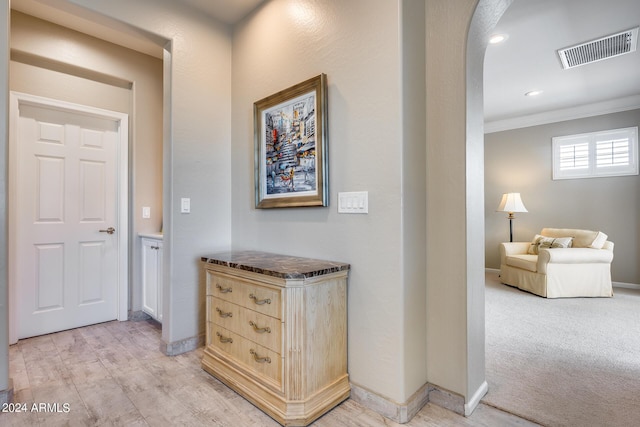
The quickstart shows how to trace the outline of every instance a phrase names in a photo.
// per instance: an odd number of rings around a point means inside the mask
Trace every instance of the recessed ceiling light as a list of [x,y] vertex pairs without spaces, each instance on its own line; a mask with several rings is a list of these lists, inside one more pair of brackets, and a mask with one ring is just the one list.
[[507,40],[508,39],[508,35],[506,34],[493,34],[489,39],[489,43],[492,44],[496,44],[501,43]]
[[543,91],[541,90],[533,90],[526,93],[525,92],[525,96],[531,97],[540,95]]

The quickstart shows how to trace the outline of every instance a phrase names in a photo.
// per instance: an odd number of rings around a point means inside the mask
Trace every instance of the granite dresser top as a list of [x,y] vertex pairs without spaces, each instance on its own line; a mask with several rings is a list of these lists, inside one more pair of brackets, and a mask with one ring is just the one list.
[[232,251],[230,252],[218,253],[208,256],[201,257],[202,262],[229,267],[285,279],[304,279],[342,271],[349,270],[350,265],[345,263],[298,257],[255,251]]

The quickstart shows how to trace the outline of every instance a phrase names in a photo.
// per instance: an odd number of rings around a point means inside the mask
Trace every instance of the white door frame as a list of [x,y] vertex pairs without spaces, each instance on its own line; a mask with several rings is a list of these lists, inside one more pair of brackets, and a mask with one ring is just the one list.
[[9,226],[8,231],[9,325],[9,340],[11,344],[17,343],[17,302],[15,277],[16,233],[14,224],[19,214],[17,210],[17,202],[18,156],[17,151],[18,137],[17,133],[20,105],[32,105],[50,107],[74,113],[116,121],[119,123],[119,143],[117,149],[117,158],[119,174],[117,188],[117,242],[119,252],[117,297],[118,303],[117,319],[121,321],[127,320],[128,316],[129,263],[128,248],[128,155],[129,147],[128,114],[101,109],[42,97],[18,92],[10,91],[10,102],[8,176],[8,220]]

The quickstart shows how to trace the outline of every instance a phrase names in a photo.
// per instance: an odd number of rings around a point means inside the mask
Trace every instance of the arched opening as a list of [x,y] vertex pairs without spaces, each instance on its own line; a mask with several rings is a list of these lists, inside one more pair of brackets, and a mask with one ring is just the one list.
[[[479,289],[474,289],[475,281],[470,280],[467,286],[468,344],[468,391],[473,392],[475,383],[480,385],[474,396],[466,399],[465,414],[469,414],[468,409],[474,410],[476,403],[475,395],[479,395],[478,401],[488,390],[485,373],[485,346],[484,247],[484,133],[483,78],[485,53],[487,48],[490,34],[513,0],[480,0],[474,12],[469,29],[467,40],[466,65],[466,146],[467,212],[468,224],[474,223],[477,219],[482,218],[480,229],[469,225],[468,240],[470,255],[467,262],[468,274],[481,274]],[[481,254],[478,260],[473,257]],[[470,409],[467,405],[474,405]]]
[[430,382],[464,396],[464,409],[455,409],[469,416],[487,390],[485,379],[484,236],[484,153],[482,77],[484,56],[488,35],[511,2],[502,0],[480,0],[477,4],[451,3],[445,7],[435,2],[427,2],[427,237],[427,260],[426,265],[427,285],[427,369]]
[[[592,69],[605,76],[607,68],[616,64],[622,68],[613,75],[634,72],[636,77],[615,79],[636,82],[638,69],[624,61],[632,55],[571,70],[562,70],[555,49],[625,28],[624,17],[638,15],[629,12],[629,2],[617,2],[605,19],[582,2],[567,2],[547,8],[540,7],[541,2],[514,2],[498,23],[497,31],[511,35],[504,45],[496,46],[496,51],[502,51],[499,68],[497,52],[487,53],[484,73],[501,72],[505,75],[519,75],[518,83],[526,85],[535,81],[545,93],[539,103],[554,102],[556,107],[522,113],[510,97],[511,117],[488,114],[485,141],[486,248],[488,269],[487,278],[486,347],[486,375],[490,390],[484,402],[543,424],[556,424],[559,416],[575,424],[596,423],[596,417],[608,411],[607,421],[615,425],[619,413],[631,418],[634,406],[625,393],[625,378],[620,378],[611,357],[602,355],[600,348],[621,355],[631,350],[633,339],[615,338],[625,342],[625,349],[614,350],[612,330],[624,335],[628,322],[613,327],[616,318],[624,319],[623,310],[612,310],[617,314],[600,317],[598,308],[617,304],[626,298],[628,290],[615,287],[626,264],[618,254],[635,252],[621,249],[626,235],[635,243],[635,231],[616,232],[616,225],[636,225],[636,199],[618,214],[599,212],[599,207],[623,206],[627,201],[617,198],[622,194],[637,194],[637,180],[618,181],[614,178],[564,181],[552,180],[551,140],[555,136],[634,126],[638,123],[638,105],[617,104],[615,110],[598,103],[565,102],[561,92],[571,86],[562,83],[564,78],[579,80],[584,87],[580,92],[595,94],[599,90],[588,90],[599,79],[588,76]],[[611,270],[614,283],[614,298],[591,298],[547,300],[503,285],[497,275],[501,264],[498,243],[509,240],[508,224],[503,213],[495,213],[501,193],[509,191],[522,191],[529,213],[520,215],[514,225],[514,241],[528,241],[544,227],[580,225],[584,229],[601,229],[614,236],[616,257]],[[523,57],[538,57],[532,52],[542,52],[558,69],[550,72],[542,65],[533,68]],[[597,87],[607,92],[607,102],[612,104],[625,98],[615,98],[620,89],[614,88],[612,78],[611,85]],[[518,72],[516,64],[525,64],[537,74],[545,77],[544,83]],[[512,93],[515,86],[502,81],[491,87],[502,94]],[[536,35],[553,21],[555,29],[549,32],[550,40],[543,41]],[[607,332],[599,334],[596,327],[585,325],[600,324],[596,319],[610,323]],[[627,372],[637,370],[637,363],[630,359],[623,363]],[[551,326],[546,326],[540,320],[550,318],[562,319]],[[628,191],[610,191],[622,184],[635,187]],[[597,397],[591,393],[591,385],[599,383]],[[569,15],[575,25],[562,25]],[[604,401],[615,401],[616,409],[609,403],[603,411]],[[512,95],[526,99],[524,90]],[[590,318],[579,321],[587,310]],[[599,201],[591,207],[590,198],[595,198]],[[572,389],[570,398],[563,392]]]

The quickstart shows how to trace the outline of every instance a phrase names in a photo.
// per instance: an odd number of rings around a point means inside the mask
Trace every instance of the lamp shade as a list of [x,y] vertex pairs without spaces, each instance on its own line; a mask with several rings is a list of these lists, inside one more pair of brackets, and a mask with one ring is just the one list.
[[520,193],[506,193],[502,195],[502,199],[496,211],[499,212],[507,212],[511,213],[516,212],[528,212],[523,203],[520,196]]

